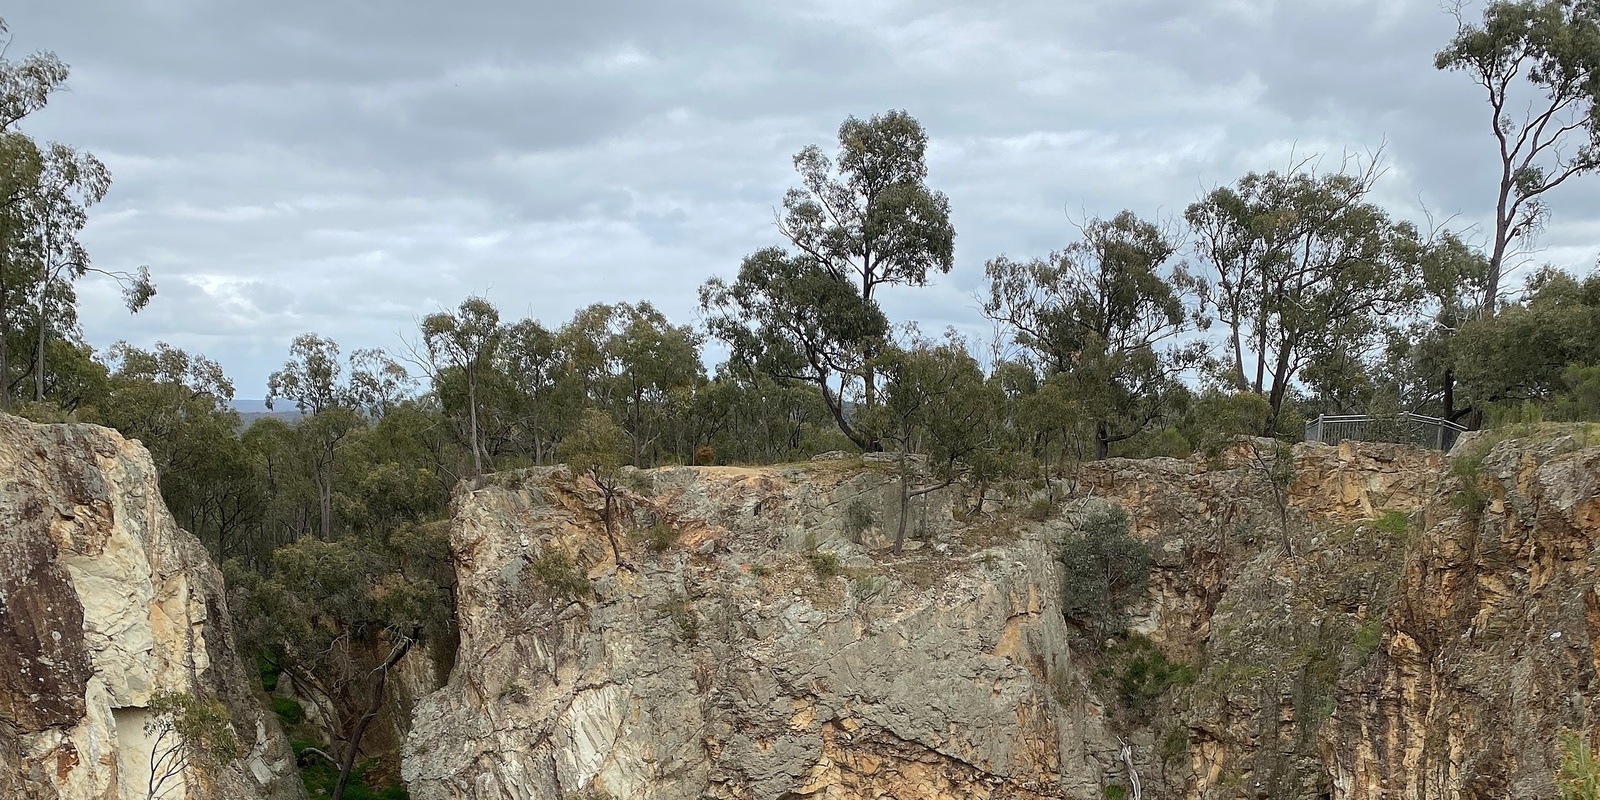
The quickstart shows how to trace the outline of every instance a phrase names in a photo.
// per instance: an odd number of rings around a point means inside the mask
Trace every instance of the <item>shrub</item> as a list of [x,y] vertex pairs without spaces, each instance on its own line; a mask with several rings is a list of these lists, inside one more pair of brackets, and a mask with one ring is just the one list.
[[589,580],[575,565],[565,551],[553,546],[546,548],[528,564],[530,570],[543,589],[546,596],[550,600],[570,603],[588,595],[592,590]]
[[1395,535],[1402,535],[1408,532],[1410,528],[1410,520],[1408,515],[1401,511],[1388,511],[1373,524],[1379,531]]
[[1585,738],[1570,730],[1562,730],[1559,737],[1561,757],[1555,780],[1561,800],[1600,800],[1600,760],[1596,759],[1593,750]]
[[693,463],[697,466],[709,466],[715,464],[717,456],[715,448],[710,445],[702,445],[695,448],[693,455]]
[[699,621],[693,611],[692,602],[686,594],[679,593],[672,596],[657,607],[657,611],[665,616],[673,623],[678,640],[687,645],[692,646],[698,643],[699,633]]
[[1357,628],[1352,644],[1355,650],[1363,663],[1381,646],[1383,623],[1381,619],[1369,619]]
[[820,580],[830,579],[840,574],[840,565],[836,554],[814,550],[807,554],[807,558],[816,576]]
[[680,536],[680,532],[672,526],[662,520],[654,524],[648,531],[645,538],[647,547],[651,552],[658,553],[666,551],[676,543]]
[[1128,516],[1121,508],[1110,505],[1095,505],[1085,509],[1079,521],[1076,535],[1069,536],[1062,548],[1060,559],[1064,568],[1063,585],[1063,609],[1067,619],[1085,628],[1098,640],[1126,628],[1125,610],[1141,597],[1149,581],[1151,558],[1149,545],[1130,536]]
[[1154,702],[1175,686],[1192,685],[1196,677],[1195,671],[1185,663],[1172,661],[1145,636],[1130,636],[1109,652],[1101,671],[1114,679],[1118,694],[1127,710],[1139,721],[1148,718]]
[[859,544],[863,533],[876,523],[871,508],[864,500],[857,498],[849,503],[846,509],[844,524],[844,531],[848,539],[854,543]]
[[1479,516],[1488,504],[1488,496],[1483,486],[1483,460],[1487,452],[1487,446],[1477,446],[1452,459],[1450,473],[1459,479],[1460,488],[1452,500],[1453,505],[1475,518]]
[[750,573],[756,577],[761,578],[767,577],[771,572],[770,568],[764,564],[752,564],[749,569]]
[[297,725],[304,719],[304,710],[300,703],[290,698],[279,698],[272,698],[271,704],[274,712],[286,725]]
[[1035,500],[1031,503],[1027,512],[1027,516],[1031,519],[1037,521],[1043,521],[1048,519],[1056,512],[1055,504],[1048,498],[1042,497]]

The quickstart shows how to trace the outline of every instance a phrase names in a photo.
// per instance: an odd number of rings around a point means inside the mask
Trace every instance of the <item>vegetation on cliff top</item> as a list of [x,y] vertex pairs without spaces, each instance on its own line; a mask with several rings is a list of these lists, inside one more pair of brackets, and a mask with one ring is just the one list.
[[[837,450],[923,455],[929,468],[896,459],[903,508],[917,494],[957,484],[980,516],[991,487],[1024,480],[1042,489],[1038,515],[1049,516],[1083,460],[1212,451],[1237,434],[1295,439],[1303,419],[1322,413],[1417,411],[1475,424],[1509,418],[1597,419],[1600,403],[1600,272],[1580,278],[1548,267],[1533,271],[1518,297],[1502,292],[1508,261],[1548,216],[1547,191],[1600,165],[1593,108],[1600,39],[1590,4],[1558,0],[1496,0],[1437,54],[1437,68],[1461,71],[1487,90],[1500,157],[1499,208],[1487,251],[1452,230],[1422,230],[1377,203],[1375,158],[1323,170],[1311,158],[1284,171],[1251,171],[1192,200],[1177,220],[1144,219],[1127,210],[1085,220],[1058,251],[1020,261],[998,256],[985,264],[981,312],[997,326],[993,342],[923,337],[912,322],[891,320],[880,302],[882,289],[920,287],[956,268],[950,200],[930,180],[927,130],[905,110],[843,121],[834,154],[812,145],[793,158],[800,185],[783,196],[776,244],[748,255],[732,280],[712,278],[698,290],[703,326],[675,324],[649,302],[594,303],[561,324],[503,318],[492,300],[476,296],[427,316],[399,356],[371,349],[345,354],[334,340],[308,333],[296,338],[266,388],[270,402],[293,404],[299,417],[241,423],[223,365],[169,345],[90,347],[77,325],[76,281],[96,272],[121,283],[131,312],[153,300],[149,271],[95,267],[78,236],[112,180],[95,156],[61,144],[40,144],[20,128],[66,86],[68,68],[51,52],[0,60],[0,406],[37,419],[102,422],[146,443],[169,509],[227,568],[244,646],[277,669],[328,688],[343,784],[397,654],[419,641],[449,659],[454,581],[443,523],[454,487],[493,471],[569,460],[600,492],[614,562],[628,564],[612,515],[623,466],[772,463]],[[1149,556],[1128,543],[1125,520],[1090,518],[1065,552],[1068,612],[1101,639],[1121,629],[1123,608],[1143,590]],[[533,569],[555,600],[583,597],[588,566],[553,551]],[[1502,114],[1506,89],[1519,79],[1547,102],[1520,121]],[[1481,510],[1471,453],[1456,461],[1466,507]],[[1148,663],[1129,676],[1134,696],[1172,670]],[[1258,466],[1278,487],[1284,459],[1256,448]],[[1284,550],[1298,546],[1278,494]],[[672,546],[667,530],[644,538],[653,549]],[[1369,648],[1366,628],[1339,634]],[[820,576],[836,568],[819,555],[811,562]],[[873,522],[856,513],[848,523],[858,533]],[[705,363],[710,340],[726,361]]]

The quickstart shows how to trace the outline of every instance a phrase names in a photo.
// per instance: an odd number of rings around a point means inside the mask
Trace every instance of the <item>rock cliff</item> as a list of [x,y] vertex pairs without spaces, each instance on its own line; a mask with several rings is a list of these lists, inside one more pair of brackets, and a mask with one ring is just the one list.
[[229,711],[242,756],[221,769],[189,768],[166,783],[162,797],[171,800],[288,800],[305,796],[293,769],[293,757],[272,715],[263,711],[234,650],[220,574],[195,538],[176,527],[162,502],[153,468],[145,449],[110,430],[88,425],[38,425],[0,415],[0,797],[33,800],[143,800],[148,797],[152,752],[159,758],[172,739],[157,741],[144,732],[153,696],[167,692],[220,701]]
[[[774,468],[678,468],[635,473],[614,519],[627,565],[613,565],[595,487],[559,468],[504,475],[458,496],[454,514],[461,649],[447,686],[418,704],[402,767],[417,800],[524,798],[932,798],[1411,798],[1552,796],[1559,729],[1593,730],[1600,626],[1593,540],[1600,535],[1600,449],[1572,428],[1499,441],[1467,440],[1453,457],[1395,445],[1293,446],[1251,441],[1205,459],[1108,460],[1081,468],[1047,520],[1026,490],[979,516],[952,490],[914,504],[914,547],[898,558],[885,551],[898,508],[895,476],[878,465],[829,462]],[[1060,548],[1087,504],[1118,503],[1153,554],[1152,580],[1126,640],[1096,642],[1062,619]]]

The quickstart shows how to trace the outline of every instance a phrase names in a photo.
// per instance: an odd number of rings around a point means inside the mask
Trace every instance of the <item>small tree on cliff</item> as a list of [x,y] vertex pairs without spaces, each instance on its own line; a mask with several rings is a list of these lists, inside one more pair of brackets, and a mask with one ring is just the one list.
[[1128,516],[1120,507],[1098,503],[1085,508],[1078,520],[1076,534],[1068,537],[1061,551],[1063,570],[1063,611],[1067,619],[1078,624],[1091,634],[1096,643],[1125,629],[1127,624],[1126,609],[1139,600],[1148,584],[1151,566],[1151,556],[1148,544],[1133,537],[1130,533]]
[[[900,518],[893,553],[902,553],[911,500],[949,486],[968,472],[974,457],[992,444],[992,428],[1000,408],[999,386],[987,381],[963,340],[952,332],[941,344],[920,340],[907,349],[893,349],[879,361],[879,368],[887,380],[880,405],[863,413],[864,427],[882,442],[893,443],[899,450]],[[913,489],[917,475],[909,455],[920,452],[928,456],[931,481]]]
[[588,477],[603,495],[603,521],[609,544],[618,567],[628,567],[621,557],[614,529],[614,506],[621,479],[621,468],[625,465],[629,448],[626,435],[606,413],[590,408],[584,414],[576,428],[564,437],[558,448],[559,457],[567,463],[574,473]]
[[183,787],[183,774],[191,766],[214,770],[233,761],[240,756],[240,745],[232,727],[228,710],[220,702],[202,700],[186,693],[158,692],[153,695],[149,709],[151,716],[143,727],[146,737],[152,740],[148,766],[149,772],[146,788],[146,800],[162,800]]

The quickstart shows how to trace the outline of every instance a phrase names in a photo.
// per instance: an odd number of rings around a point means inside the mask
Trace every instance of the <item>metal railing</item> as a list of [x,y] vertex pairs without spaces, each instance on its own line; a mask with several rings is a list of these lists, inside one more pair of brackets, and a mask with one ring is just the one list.
[[1448,451],[1466,428],[1456,423],[1440,418],[1404,412],[1386,416],[1358,415],[1321,415],[1306,424],[1304,441],[1332,444],[1347,440],[1405,443],[1444,451]]

